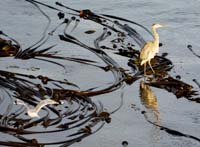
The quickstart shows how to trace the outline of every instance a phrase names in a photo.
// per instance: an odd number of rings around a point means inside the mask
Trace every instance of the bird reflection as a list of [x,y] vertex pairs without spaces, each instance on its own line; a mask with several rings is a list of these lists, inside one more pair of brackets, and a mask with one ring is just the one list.
[[151,89],[149,85],[146,84],[142,81],[141,80],[140,87],[140,93],[141,103],[149,110],[153,112],[155,119],[155,120],[158,124],[160,121],[160,115],[158,110],[158,106],[157,99],[155,95]]
[[[149,85],[146,84],[142,81],[141,80],[140,87],[140,97],[142,105],[144,105],[147,110],[148,108],[148,119],[152,121],[153,122],[154,122],[159,125],[160,123],[160,114],[158,110],[158,104],[157,99],[155,95],[151,89]],[[157,139],[159,135],[158,135],[156,130],[152,131],[157,134],[155,134],[152,136],[156,137],[156,141]]]
[[58,104],[60,103],[51,99],[46,99],[39,102],[35,108],[30,109],[27,105],[28,104],[25,104],[22,100],[16,99],[15,102],[15,104],[20,105],[24,105],[27,109],[27,114],[32,118],[36,117],[39,118],[41,117],[38,115],[38,114],[41,109],[47,105],[52,104]]

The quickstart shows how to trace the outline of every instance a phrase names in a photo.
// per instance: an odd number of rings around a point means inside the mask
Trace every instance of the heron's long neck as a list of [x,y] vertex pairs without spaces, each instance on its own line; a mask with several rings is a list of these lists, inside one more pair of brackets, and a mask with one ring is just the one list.
[[153,26],[152,31],[154,38],[154,43],[158,45],[159,43],[159,37],[158,33],[157,33],[155,28]]

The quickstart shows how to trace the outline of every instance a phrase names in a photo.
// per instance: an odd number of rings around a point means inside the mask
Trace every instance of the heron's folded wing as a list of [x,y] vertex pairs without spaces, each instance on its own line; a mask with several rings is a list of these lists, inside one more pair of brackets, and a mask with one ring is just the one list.
[[153,43],[151,42],[147,42],[141,50],[140,55],[140,60],[145,61],[143,60],[147,60],[147,62],[150,58],[153,51]]

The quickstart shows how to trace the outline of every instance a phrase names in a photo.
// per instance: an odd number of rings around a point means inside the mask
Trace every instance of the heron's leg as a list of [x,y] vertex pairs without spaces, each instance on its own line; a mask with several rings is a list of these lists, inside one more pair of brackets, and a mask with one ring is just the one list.
[[149,59],[148,63],[153,73],[155,74],[155,72],[152,67]]
[[146,63],[144,63],[144,77],[146,77]]

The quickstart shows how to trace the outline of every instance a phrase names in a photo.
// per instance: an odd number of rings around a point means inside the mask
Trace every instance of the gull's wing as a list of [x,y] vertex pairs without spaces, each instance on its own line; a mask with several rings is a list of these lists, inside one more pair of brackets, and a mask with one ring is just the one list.
[[40,101],[38,105],[37,103],[37,105],[34,109],[37,114],[40,110],[41,109],[45,106],[51,104],[59,104],[59,103],[51,99],[44,99],[46,100],[42,100],[41,103]]

